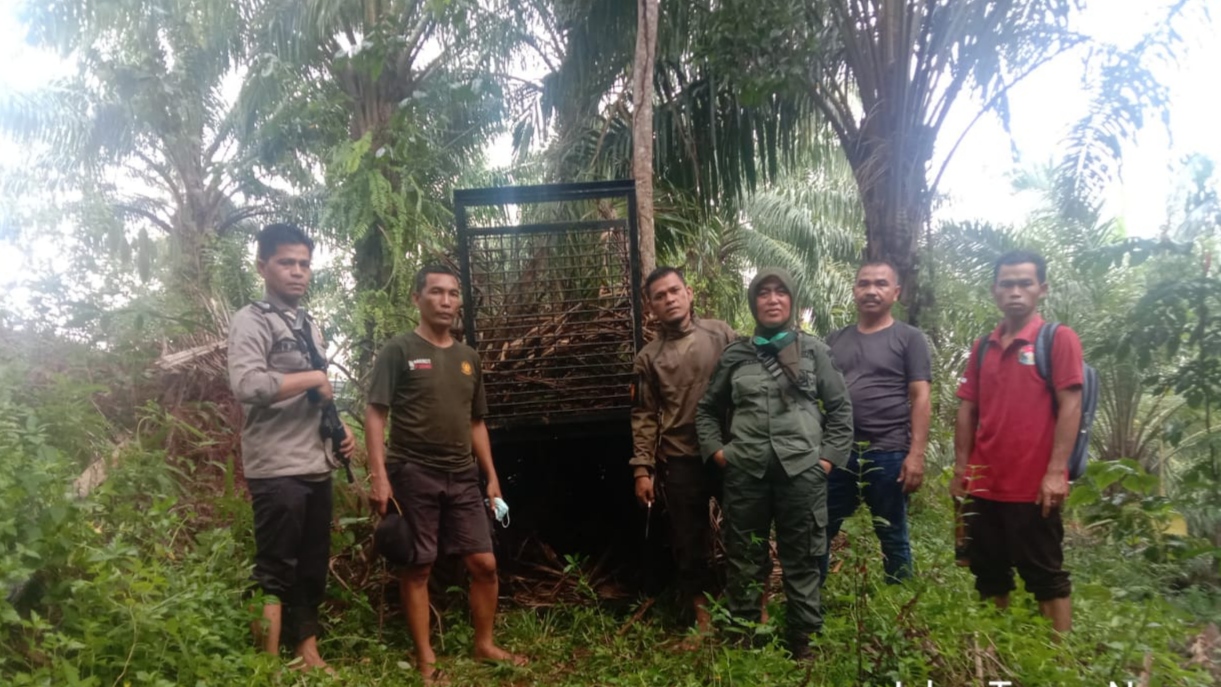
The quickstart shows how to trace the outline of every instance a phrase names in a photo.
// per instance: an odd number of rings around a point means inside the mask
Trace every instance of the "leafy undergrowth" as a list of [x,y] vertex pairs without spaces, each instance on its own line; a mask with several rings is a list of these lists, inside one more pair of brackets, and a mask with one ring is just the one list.
[[[772,602],[773,625],[738,629],[720,615],[721,632],[694,652],[679,649],[683,631],[664,602],[633,620],[635,606],[589,603],[543,609],[505,608],[498,619],[498,638],[505,647],[530,656],[527,667],[489,666],[469,659],[473,637],[459,589],[441,616],[436,648],[453,685],[804,685],[985,684],[989,680],[1010,680],[1020,685],[1215,684],[1216,650],[1203,641],[1204,621],[1219,614],[1216,587],[1188,573],[1204,557],[1206,569],[1217,564],[1197,551],[1170,556],[1164,542],[1150,547],[1137,530],[1116,535],[1114,522],[1070,527],[1068,554],[1075,581],[1075,631],[1058,643],[1028,595],[1016,594],[1012,608],[1004,613],[976,602],[968,571],[953,565],[949,511],[943,488],[932,484],[913,501],[913,539],[918,568],[916,580],[895,588],[881,584],[880,559],[867,515],[862,512],[845,527],[851,543],[826,588],[826,625],[813,664],[795,666],[771,640],[784,614],[782,601]],[[418,685],[401,616],[373,606],[368,590],[332,583],[322,650],[338,671],[338,678],[290,672],[283,661],[253,652],[247,630],[251,612],[243,600],[250,563],[249,509],[230,488],[213,498],[199,495],[194,474],[171,466],[164,454],[131,441],[104,484],[85,499],[73,499],[66,488],[80,467],[30,407],[0,396],[0,579],[7,600],[0,602],[0,675],[12,685],[276,685],[303,684]],[[335,547],[348,546],[369,528],[366,518],[339,517]],[[753,634],[755,649],[732,640]]]

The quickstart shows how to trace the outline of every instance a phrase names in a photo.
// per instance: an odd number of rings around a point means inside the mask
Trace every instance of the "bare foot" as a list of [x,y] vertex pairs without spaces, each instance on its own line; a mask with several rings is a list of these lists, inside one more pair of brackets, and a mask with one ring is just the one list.
[[314,660],[308,660],[301,656],[296,656],[288,665],[290,669],[300,672],[308,672],[314,670],[321,670],[330,676],[337,676],[337,672],[324,661],[320,659]]
[[317,669],[325,671],[328,675],[335,676],[336,672],[321,657],[317,649],[316,638],[310,637],[297,646],[295,653],[296,660],[291,665],[294,669],[304,671]]
[[677,646],[680,651],[689,652],[700,650],[711,633],[702,631],[698,631],[692,634],[688,634]]
[[427,687],[442,687],[450,684],[448,678],[441,669],[437,668],[435,662],[419,663],[419,669],[423,683]]
[[484,661],[500,663],[510,663],[515,666],[522,667],[529,663],[528,659],[524,656],[513,654],[494,645],[484,648],[475,648],[474,655],[476,659]]

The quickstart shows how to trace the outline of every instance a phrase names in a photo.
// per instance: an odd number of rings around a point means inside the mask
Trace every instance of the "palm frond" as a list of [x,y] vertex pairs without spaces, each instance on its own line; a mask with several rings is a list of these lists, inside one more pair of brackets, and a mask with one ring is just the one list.
[[[790,170],[818,127],[809,100],[798,95],[755,91],[722,70],[708,51],[711,37],[726,22],[719,3],[704,1],[662,5],[654,77],[654,169],[658,186],[667,186],[698,200],[702,213],[740,207],[748,193],[777,180],[783,172]],[[632,57],[636,18],[634,5],[613,0],[572,0],[555,4],[553,11],[564,41],[552,71],[542,81],[540,96],[542,121],[520,121],[515,138],[517,146],[547,144],[554,153],[552,179],[607,178],[615,176],[628,156],[607,160],[607,153],[630,152],[630,113],[623,98]],[[663,227],[658,226],[658,241],[662,241]]]
[[1096,223],[1106,191],[1112,183],[1122,177],[1123,149],[1145,125],[1150,118],[1156,118],[1168,126],[1171,114],[1168,87],[1156,74],[1174,66],[1184,46],[1182,37],[1176,26],[1186,22],[1209,22],[1209,17],[1202,3],[1191,0],[1176,0],[1167,7],[1163,19],[1132,48],[1109,45],[1094,46],[1082,83],[1091,91],[1091,102],[1087,114],[1072,126],[1065,140],[1066,153],[1056,170],[1055,188],[1059,210],[1064,217],[1086,224]]
[[76,166],[86,154],[90,140],[96,141],[95,134],[105,130],[101,127],[95,127],[93,117],[97,108],[80,82],[62,81],[39,90],[27,91],[0,90],[0,130],[16,142],[48,151],[58,162],[57,167],[68,168]]

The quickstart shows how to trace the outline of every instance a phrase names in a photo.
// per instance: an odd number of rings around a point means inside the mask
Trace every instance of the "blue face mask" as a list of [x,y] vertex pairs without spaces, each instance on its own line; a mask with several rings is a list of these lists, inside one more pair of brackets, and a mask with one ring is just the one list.
[[500,497],[496,497],[490,503],[486,498],[484,503],[491,506],[494,510],[495,519],[504,527],[508,527],[510,523],[509,514],[509,507],[505,501]]

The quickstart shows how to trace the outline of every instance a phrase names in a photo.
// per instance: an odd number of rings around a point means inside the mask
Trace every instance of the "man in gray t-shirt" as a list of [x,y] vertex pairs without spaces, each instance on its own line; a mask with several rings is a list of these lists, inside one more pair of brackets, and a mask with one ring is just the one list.
[[[826,337],[832,356],[844,376],[850,394],[854,416],[855,447],[847,465],[830,473],[828,497],[828,540],[833,539],[845,519],[854,513],[862,500],[869,506],[882,548],[887,582],[896,583],[912,575],[912,564],[906,516],[907,495],[921,486],[930,415],[931,362],[927,341],[921,331],[892,317],[891,310],[899,295],[897,271],[887,262],[869,262],[859,267],[853,289],[859,321]],[[823,555],[824,581],[828,555]]]

